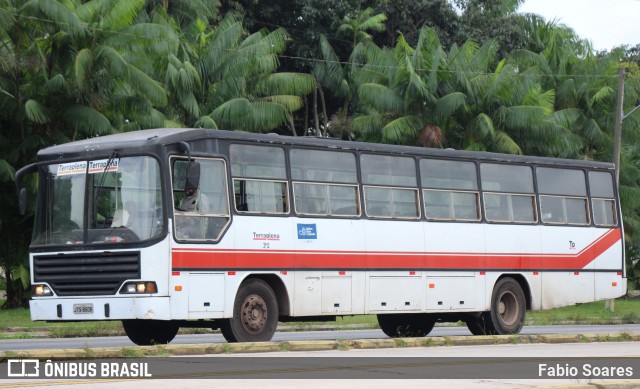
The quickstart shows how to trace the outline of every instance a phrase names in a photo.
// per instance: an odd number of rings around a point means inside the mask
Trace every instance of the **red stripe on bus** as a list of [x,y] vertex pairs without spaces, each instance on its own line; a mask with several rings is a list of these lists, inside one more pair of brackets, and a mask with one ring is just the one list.
[[325,251],[266,250],[202,248],[174,248],[172,252],[172,267],[180,269],[248,269],[299,268],[318,269],[337,268],[360,269],[423,269],[427,268],[470,269],[582,269],[621,240],[621,231],[613,228],[576,254],[488,253],[399,252]]

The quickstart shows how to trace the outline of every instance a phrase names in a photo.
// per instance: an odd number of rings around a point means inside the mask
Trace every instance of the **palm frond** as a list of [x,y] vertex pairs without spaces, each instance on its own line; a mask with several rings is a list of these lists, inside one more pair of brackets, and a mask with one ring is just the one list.
[[464,109],[466,104],[466,95],[460,92],[454,92],[441,97],[436,101],[435,108],[435,112],[436,121],[440,122],[447,119],[460,109]]
[[75,39],[82,39],[87,35],[84,27],[76,15],[69,9],[57,1],[39,0],[41,1],[37,1],[37,5],[40,11],[50,20],[58,25],[60,29],[69,32]]
[[64,91],[67,86],[66,78],[61,74],[56,74],[45,82],[44,88],[47,93],[52,94],[60,93]]
[[541,107],[535,106],[515,106],[504,108],[504,125],[508,128],[526,130],[534,127],[544,119],[545,110]]
[[384,22],[387,20],[387,15],[381,13],[367,18],[361,22],[358,26],[360,30],[365,31],[370,31],[381,32],[386,30],[386,26]]
[[157,82],[134,66],[128,64],[128,80],[135,90],[150,101],[156,106],[165,106],[169,100],[163,87]]
[[75,105],[66,109],[63,115],[63,119],[70,127],[87,136],[106,135],[111,133],[113,129],[108,119],[101,113],[92,108],[79,105]]
[[105,5],[105,0],[91,0],[77,6],[74,11],[80,21],[86,23],[92,22],[96,20],[100,13],[100,11]]
[[145,0],[110,0],[112,1],[105,2],[102,11],[104,15],[101,25],[101,29],[112,31],[119,31],[126,27],[130,26],[137,15],[145,4]]
[[86,90],[89,86],[89,77],[92,72],[92,68],[93,62],[92,53],[89,49],[85,48],[77,53],[74,63],[74,74],[76,83],[80,91]]
[[213,111],[210,115],[214,122],[222,126],[223,129],[235,129],[242,126],[237,126],[238,120],[244,120],[246,125],[249,122],[247,118],[250,118],[250,124],[253,125],[253,108],[250,101],[245,98],[237,98],[226,101],[215,109]]
[[114,77],[120,77],[127,69],[127,62],[118,51],[111,47],[106,45],[102,45],[97,47],[95,51],[95,61],[105,63],[107,68],[110,70],[110,74]]
[[490,139],[495,136],[496,132],[493,121],[490,116],[484,113],[480,113],[472,120],[469,127],[469,131],[473,134],[475,134],[479,137],[485,139]]
[[214,120],[209,116],[202,116],[195,122],[194,127],[199,128],[218,129],[218,126]]
[[352,122],[353,130],[359,133],[364,135],[365,139],[369,139],[372,140],[381,138],[381,132],[383,127],[383,123],[381,115],[374,113],[367,115],[362,115],[355,118]]
[[286,73],[274,73],[262,78],[258,81],[257,88],[258,93],[264,96],[269,95],[290,95],[303,96],[311,93],[316,86],[315,80],[312,75],[301,73]]
[[14,181],[15,179],[15,168],[9,163],[4,159],[0,159],[0,181]]
[[288,122],[288,112],[285,106],[280,104],[266,101],[258,101],[253,104],[253,127],[247,127],[251,131],[257,131],[262,132],[274,129]]
[[402,144],[407,142],[407,140],[416,138],[418,132],[423,125],[423,120],[417,116],[404,116],[387,123],[382,130],[382,141],[385,143],[393,143]]
[[292,95],[273,95],[265,98],[263,100],[279,104],[285,107],[289,112],[294,112],[303,107],[303,101],[301,97]]
[[576,108],[569,108],[565,109],[559,110],[550,114],[549,119],[554,123],[568,129],[572,128],[583,116],[582,112]]
[[605,133],[600,127],[594,118],[588,120],[583,126],[581,132],[583,137],[591,143],[594,144],[599,144],[603,143],[606,137]]
[[140,57],[144,54],[155,56],[166,56],[177,51],[179,44],[179,38],[169,26],[151,23],[138,23],[133,25],[124,27],[116,34],[110,35],[105,41],[105,45],[123,49],[130,57]]
[[360,86],[358,91],[358,95],[361,101],[362,102],[372,107],[381,112],[401,112],[403,107],[403,99],[392,90],[385,86],[377,84],[368,83]]
[[502,131],[496,131],[495,135],[493,139],[493,143],[495,148],[495,151],[504,153],[513,154],[517,154],[521,155],[522,151],[518,144],[512,139],[509,135]]
[[25,107],[24,105],[26,118],[34,123],[43,124],[48,123],[51,119],[49,114],[47,108],[39,102],[32,99],[26,100]]
[[607,86],[603,86],[596,91],[591,98],[591,102],[590,100],[591,105],[593,105],[611,97],[615,95],[615,91],[611,87]]

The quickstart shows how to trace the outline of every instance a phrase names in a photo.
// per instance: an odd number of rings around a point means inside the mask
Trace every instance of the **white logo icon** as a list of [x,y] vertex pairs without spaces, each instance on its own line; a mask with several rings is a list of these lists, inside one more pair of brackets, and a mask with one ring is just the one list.
[[8,377],[39,377],[39,360],[35,359],[19,359],[15,360],[8,360]]

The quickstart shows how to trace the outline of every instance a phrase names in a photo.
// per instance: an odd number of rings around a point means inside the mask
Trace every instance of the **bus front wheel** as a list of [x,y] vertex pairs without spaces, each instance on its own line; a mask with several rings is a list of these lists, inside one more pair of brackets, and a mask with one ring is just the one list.
[[499,280],[496,284],[493,291],[491,303],[491,311],[483,314],[484,324],[489,334],[507,335],[519,333],[524,324],[526,308],[526,302],[524,293],[519,283],[512,278],[507,277]]
[[377,317],[379,325],[383,332],[388,336],[392,338],[407,337],[423,337],[429,334],[435,325],[435,320],[431,319],[427,314],[378,314]]
[[176,335],[179,329],[179,325],[176,323],[171,321],[157,320],[147,320],[135,319],[133,320],[123,320],[122,322],[125,333],[131,341],[137,345],[142,346],[161,344],[166,344],[172,341]]
[[275,294],[271,288],[265,281],[258,279],[249,279],[241,284],[235,299],[232,318],[223,320],[220,327],[222,333],[225,339],[229,342],[247,342],[270,341],[276,331],[278,320],[278,306]]

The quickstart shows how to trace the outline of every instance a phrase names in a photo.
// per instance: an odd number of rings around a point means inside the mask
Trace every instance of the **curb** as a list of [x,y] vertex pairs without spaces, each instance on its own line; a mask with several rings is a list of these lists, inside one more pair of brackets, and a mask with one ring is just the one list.
[[[416,347],[464,346],[475,345],[542,343],[579,343],[602,342],[640,341],[640,332],[632,333],[587,334],[573,335],[558,334],[548,335],[506,335],[484,336],[456,336],[388,339],[332,340],[269,342],[192,344],[183,345],[173,344],[150,346],[107,347],[86,349],[43,349],[12,351],[0,351],[0,362],[4,362],[9,358],[64,359],[144,357],[149,356],[174,356],[243,353],[256,353],[280,351],[311,351]],[[589,384],[589,388],[601,384]],[[640,387],[636,381],[635,387]]]

